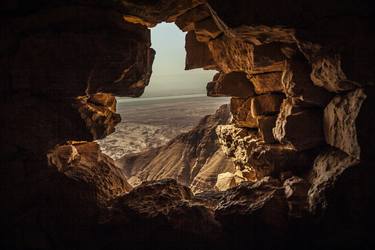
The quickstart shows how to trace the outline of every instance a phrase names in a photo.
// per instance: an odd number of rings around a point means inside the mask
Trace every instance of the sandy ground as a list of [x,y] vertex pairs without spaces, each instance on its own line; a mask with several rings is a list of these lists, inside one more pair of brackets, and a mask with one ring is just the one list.
[[117,111],[122,116],[122,122],[116,127],[116,131],[104,139],[98,141],[103,151],[114,159],[118,159],[127,154],[141,152],[151,148],[158,147],[164,145],[171,139],[181,133],[186,132],[195,126],[203,116],[214,113],[219,106],[230,102],[228,98],[216,98],[201,96],[187,96],[141,99],[118,100]]

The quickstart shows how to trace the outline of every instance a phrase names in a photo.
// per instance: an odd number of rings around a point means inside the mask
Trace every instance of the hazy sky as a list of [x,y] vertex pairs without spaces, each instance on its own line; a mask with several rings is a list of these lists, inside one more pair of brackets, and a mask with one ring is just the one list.
[[144,97],[155,96],[164,96],[189,94],[206,93],[206,85],[213,77],[216,71],[207,71],[200,69],[186,71],[184,70],[185,64],[185,37],[186,33],[182,32],[174,23],[162,23],[151,29],[151,34],[152,48],[156,50],[156,56],[153,65],[153,72],[149,86],[145,90]]

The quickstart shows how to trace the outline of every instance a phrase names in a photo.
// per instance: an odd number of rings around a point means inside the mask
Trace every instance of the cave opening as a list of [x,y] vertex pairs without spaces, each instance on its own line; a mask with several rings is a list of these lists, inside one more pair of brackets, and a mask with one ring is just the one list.
[[[125,171],[129,183],[135,186],[146,180],[156,180],[168,178],[172,178],[187,186],[194,185],[194,180],[199,174],[200,170],[206,171],[209,166],[214,165],[216,175],[226,170],[233,171],[233,163],[219,151],[215,129],[217,125],[229,122],[230,114],[228,106],[220,107],[229,103],[229,98],[221,96],[214,98],[208,96],[206,86],[218,72],[213,68],[208,67],[204,69],[195,65],[189,65],[186,50],[187,32],[183,32],[173,23],[167,23],[163,22],[150,29],[151,33],[151,46],[155,50],[155,54],[150,81],[142,95],[136,98],[128,97],[116,97],[117,103],[116,112],[121,115],[121,122],[117,124],[115,132],[98,141],[102,151],[116,161],[117,165]],[[144,158],[151,160],[152,164],[138,160]],[[200,152],[205,146],[209,147],[206,152]],[[197,187],[195,191],[204,191]]]

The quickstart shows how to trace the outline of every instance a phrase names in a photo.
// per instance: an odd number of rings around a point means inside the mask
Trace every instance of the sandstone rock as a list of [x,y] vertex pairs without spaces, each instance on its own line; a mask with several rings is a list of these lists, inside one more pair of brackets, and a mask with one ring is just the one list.
[[55,168],[66,176],[75,180],[79,180],[93,186],[96,191],[98,203],[103,204],[116,197],[124,194],[128,192],[132,189],[121,169],[117,168],[113,160],[101,152],[98,144],[94,142],[67,142],[66,144],[56,147],[47,154],[48,160],[50,166]]
[[229,172],[222,173],[218,175],[216,184],[215,185],[215,189],[219,191],[225,191],[236,186],[245,181],[255,182],[256,180],[256,174],[254,170],[250,168],[247,168],[243,170],[237,170],[233,173]]
[[218,134],[219,142],[225,154],[232,158],[236,166],[251,166],[256,172],[257,178],[260,179],[265,176],[272,175],[276,175],[284,171],[289,170],[296,171],[305,169],[311,166],[311,162],[315,156],[315,152],[299,152],[287,145],[273,144],[265,144],[256,131],[251,131],[247,129],[238,128],[233,125],[221,125],[217,127],[216,132]]
[[267,95],[262,95],[252,98],[251,105],[251,110],[252,116],[257,117],[255,116],[271,115],[276,114],[279,112],[281,103],[282,103],[284,97],[281,95],[269,94],[265,94]]
[[240,228],[247,231],[244,235],[252,242],[264,239],[265,237],[264,233],[275,238],[282,237],[287,225],[287,219],[288,209],[283,190],[278,181],[269,177],[267,177],[253,184],[245,182],[236,187],[226,191],[218,203],[215,213],[215,218],[228,230],[235,232]]
[[115,130],[115,126],[122,120],[119,114],[115,113],[116,106],[116,102],[115,97],[110,94],[100,93],[102,94],[97,94],[90,97],[85,96],[77,97],[76,102],[74,105],[77,109],[81,116],[81,117],[85,122],[87,127],[90,131],[94,139],[100,139],[114,132]]
[[206,43],[202,43],[196,40],[196,36],[194,32],[192,31],[191,31],[187,33],[185,43],[186,57],[185,66],[185,70],[189,70],[193,69],[200,68],[210,69],[215,68],[215,64],[212,58],[212,56],[207,44]]
[[282,51],[283,44],[276,42],[274,43],[265,44],[254,46],[252,61],[253,59],[253,70],[248,73],[257,74],[261,73],[272,72],[283,71],[286,66],[286,61],[287,57],[285,55]]
[[339,55],[329,56],[319,57],[315,58],[312,63],[312,67],[311,78],[316,86],[322,87],[326,89],[331,92],[339,92],[351,90],[355,89],[358,85],[356,83],[349,80],[347,78],[341,67],[341,59]]
[[247,98],[251,97],[255,95],[254,88],[253,86],[247,78],[245,72],[232,72],[226,74],[222,73],[217,77],[215,77],[214,81],[207,83],[207,95],[215,97],[222,96],[229,96],[241,98]]
[[275,143],[276,141],[273,134],[273,129],[276,125],[277,116],[260,116],[262,117],[257,117],[257,121],[259,129],[260,130],[258,130],[260,134],[262,139],[265,143],[270,144]]
[[222,35],[222,31],[212,17],[209,17],[201,21],[195,23],[195,31],[196,37],[199,42],[203,42],[206,43],[213,39],[217,38],[221,33]]
[[287,144],[296,150],[300,151],[312,148],[321,145],[324,141],[323,124],[323,112],[319,110],[306,110],[296,113],[292,114],[288,114],[288,111],[282,109],[278,117],[276,122],[276,126],[273,130],[274,137],[283,144]]
[[[188,188],[179,184],[175,180],[168,179],[146,182],[135,188],[128,194],[118,198],[115,200],[109,215],[104,219],[107,225],[113,225],[108,229],[111,231],[121,225],[120,230],[111,233],[123,235],[126,231],[126,238],[131,234],[133,238],[129,238],[133,241],[135,239],[144,240],[149,239],[149,232],[158,237],[156,241],[167,242],[183,241],[183,237],[192,237],[196,240],[203,236],[207,237],[213,233],[219,233],[221,227],[215,219],[211,210],[201,205],[193,203],[193,195]],[[164,234],[169,231],[168,235]],[[120,240],[120,237],[115,238]]]
[[249,77],[255,88],[255,92],[258,94],[264,94],[278,92],[283,92],[284,89],[282,83],[282,72],[270,72],[268,73],[258,74],[252,75]]
[[316,106],[325,107],[332,97],[332,94],[323,88],[319,87],[314,84],[310,78],[311,67],[306,62],[297,59],[293,59],[288,61],[287,67],[283,74],[282,81],[284,87],[284,91],[287,96],[292,97],[296,101],[310,105]]
[[324,111],[324,131],[326,142],[331,145],[340,149],[349,155],[360,160],[361,150],[357,137],[358,131],[357,118],[360,112],[362,105],[367,97],[363,89],[358,89],[343,95],[339,95],[333,98],[331,102],[327,106]]
[[310,211],[314,213],[319,213],[323,210],[327,208],[328,205],[326,199],[326,192],[333,188],[335,184],[346,169],[350,168],[356,165],[358,165],[359,161],[353,157],[350,156],[338,149],[331,148],[320,154],[315,160],[312,173],[310,178],[311,186],[308,192],[308,196],[309,206]]
[[309,189],[310,185],[307,181],[302,178],[295,176],[286,179],[283,184],[286,198],[288,202],[289,212],[289,216],[296,218],[301,218],[307,215],[309,211],[308,194]]
[[177,17],[175,23],[181,30],[185,32],[194,30],[195,26],[196,25],[194,24],[207,18],[211,15],[209,8],[204,4],[203,4],[189,10],[183,14]]
[[215,62],[222,72],[227,73],[234,71],[243,71],[247,73],[252,71],[253,67],[253,46],[250,42],[245,42],[242,40],[224,35],[212,40],[208,44],[209,48],[212,54],[213,58]]
[[233,122],[240,127],[256,128],[258,127],[257,120],[252,114],[251,111],[251,102],[252,98],[245,99],[239,98],[231,98],[230,107],[233,118]]

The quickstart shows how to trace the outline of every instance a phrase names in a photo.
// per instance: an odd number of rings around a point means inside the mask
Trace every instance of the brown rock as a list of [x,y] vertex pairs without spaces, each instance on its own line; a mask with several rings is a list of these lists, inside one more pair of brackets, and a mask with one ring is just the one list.
[[314,213],[320,212],[321,209],[327,209],[326,195],[327,192],[334,187],[335,183],[340,177],[344,172],[348,168],[358,165],[359,161],[356,159],[337,149],[331,148],[320,154],[315,160],[312,173],[310,178],[311,186],[308,192],[308,198],[310,211]]
[[222,96],[229,96],[241,98],[246,98],[251,97],[255,95],[254,88],[250,81],[246,78],[246,73],[242,72],[231,72],[226,74],[224,73],[219,73],[219,77],[215,77],[214,81],[208,83],[207,88],[207,95],[215,97]]
[[315,147],[321,145],[324,141],[323,127],[322,122],[323,116],[323,112],[319,110],[306,110],[296,113],[290,114],[287,107],[284,111],[283,108],[278,116],[276,123],[276,126],[273,130],[274,137],[283,144],[288,144],[294,149],[299,151]]
[[297,102],[304,104],[322,107],[325,107],[332,97],[332,94],[325,89],[315,85],[310,78],[311,67],[308,63],[301,60],[294,59],[288,61],[287,67],[283,74],[282,81],[284,88],[284,92],[288,97],[292,97]]
[[254,46],[252,61],[253,59],[253,69],[248,73],[256,74],[269,72],[282,71],[286,68],[286,61],[287,57],[285,55],[282,51],[283,44],[276,42],[274,43],[265,44]]
[[183,14],[177,17],[175,23],[181,30],[185,32],[194,30],[195,26],[196,25],[194,24],[207,18],[211,15],[209,8],[204,4],[203,4],[189,10]]
[[275,238],[282,236],[287,224],[287,220],[288,208],[283,189],[278,181],[269,177],[267,177],[253,184],[248,182],[245,182],[236,187],[224,192],[224,193],[218,203],[215,213],[215,218],[225,227],[233,230],[236,228],[247,228],[246,235],[250,241],[262,239],[265,237],[264,233]]
[[275,143],[276,141],[273,134],[273,129],[276,125],[277,116],[259,116],[261,117],[257,117],[257,121],[259,130],[258,130],[260,134],[262,139],[265,143],[270,144]]
[[251,72],[253,68],[253,45],[240,39],[223,35],[209,42],[208,45],[211,52],[214,60],[222,72],[227,73],[234,71],[243,71],[247,73]]
[[305,169],[312,165],[312,161],[316,155],[315,153],[306,151],[302,152],[298,152],[289,146],[288,145],[272,144],[265,144],[256,131],[236,127],[233,125],[221,125],[217,127],[216,132],[218,134],[219,142],[225,154],[232,159],[237,166],[243,166],[241,167],[251,166],[256,172],[257,178],[260,179],[266,176],[280,173],[287,170],[297,171]]
[[267,95],[262,95],[252,98],[251,107],[252,116],[257,117],[255,116],[272,115],[278,113],[280,109],[280,106],[282,102],[284,97],[281,95],[269,94],[265,94]]
[[245,99],[239,98],[231,98],[230,107],[233,118],[233,122],[240,127],[257,128],[258,124],[256,118],[252,116],[251,109],[251,102],[252,98]]
[[201,21],[195,23],[195,29],[196,37],[199,42],[204,42],[206,43],[213,39],[217,38],[221,33],[222,35],[222,31],[212,17],[209,17]]
[[195,33],[191,31],[186,34],[185,48],[186,52],[185,70],[189,70],[193,69],[200,68],[210,69],[215,68],[215,62],[214,62],[210,51],[207,44],[197,41]]
[[324,131],[326,142],[331,145],[342,150],[349,155],[357,159],[360,159],[361,152],[361,148],[357,138],[360,128],[357,123],[357,118],[360,112],[362,105],[367,97],[363,89],[358,89],[343,95],[339,95],[333,98],[331,102],[327,106],[324,111]]
[[47,154],[48,160],[50,166],[55,168],[66,176],[75,180],[79,180],[94,187],[97,194],[98,203],[103,204],[116,197],[124,194],[128,192],[132,189],[121,169],[116,166],[113,160],[101,152],[98,144],[94,142],[67,142],[66,144],[56,147]]
[[94,139],[101,139],[115,131],[115,126],[122,120],[119,114],[115,113],[116,107],[116,101],[115,97],[110,94],[100,93],[101,94],[96,94],[89,97],[85,96],[77,97],[74,105],[77,109],[80,114],[81,118],[85,121],[87,127],[93,136]]
[[269,72],[271,73],[267,73],[251,75],[250,79],[253,84],[255,88],[255,92],[258,94],[264,94],[278,92],[283,92],[284,88],[283,89],[282,78],[282,72]]

